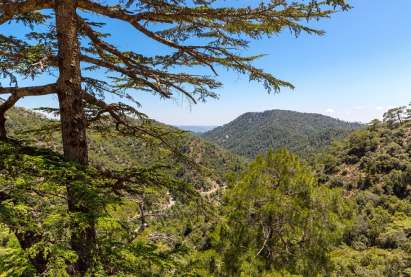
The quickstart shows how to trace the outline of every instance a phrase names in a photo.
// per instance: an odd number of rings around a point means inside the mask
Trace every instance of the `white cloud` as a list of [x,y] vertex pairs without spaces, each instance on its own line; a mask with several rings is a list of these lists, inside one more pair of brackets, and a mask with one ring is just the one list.
[[384,107],[380,106],[377,106],[376,109],[377,110],[382,111],[380,110],[384,110]]
[[334,114],[335,112],[335,110],[331,108],[327,108],[325,112],[329,114]]

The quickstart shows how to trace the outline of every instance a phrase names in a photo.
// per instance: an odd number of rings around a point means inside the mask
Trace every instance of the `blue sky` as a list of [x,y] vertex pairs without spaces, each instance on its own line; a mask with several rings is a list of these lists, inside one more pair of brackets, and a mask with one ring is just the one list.
[[[336,14],[330,19],[323,20],[317,24],[328,33],[323,37],[303,35],[296,38],[286,32],[277,37],[253,42],[247,54],[263,53],[268,54],[255,64],[280,78],[292,82],[297,88],[292,91],[283,89],[279,94],[268,95],[259,83],[249,83],[247,77],[233,73],[222,71],[217,78],[225,84],[218,92],[219,100],[210,99],[205,104],[189,105],[184,98],[178,96],[172,100],[162,100],[154,96],[143,95],[137,98],[142,104],[142,110],[151,117],[166,123],[177,125],[219,125],[229,122],[244,112],[274,109],[284,109],[325,114],[345,120],[366,122],[379,117],[388,108],[406,104],[411,101],[411,19],[409,15],[411,11],[411,0],[386,1],[380,0],[355,0],[349,2],[355,7],[348,12]],[[144,39],[120,23],[110,25],[111,30],[118,34],[112,38],[120,47],[138,49],[147,53],[158,53],[165,51],[156,44]],[[19,105],[33,107],[56,104],[56,97],[25,98]],[[11,30],[9,25],[7,32],[18,33],[19,29]],[[34,84],[30,81],[22,81],[22,85]]]

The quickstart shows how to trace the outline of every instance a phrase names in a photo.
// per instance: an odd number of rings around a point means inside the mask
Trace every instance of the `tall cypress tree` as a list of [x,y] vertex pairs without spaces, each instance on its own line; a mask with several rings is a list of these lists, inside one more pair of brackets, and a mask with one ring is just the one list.
[[[308,21],[328,17],[337,10],[350,8],[345,0],[303,1],[292,1],[282,0],[262,1],[257,5],[246,7],[237,3],[230,3],[213,0],[131,0],[127,1],[69,0],[0,0],[0,24],[12,27],[19,23],[34,29],[23,36],[0,35],[0,72],[2,76],[0,94],[9,96],[0,106],[0,138],[6,138],[5,113],[23,97],[53,94],[58,95],[63,146],[65,159],[84,165],[88,164],[86,129],[89,122],[107,114],[114,120],[119,130],[135,132],[145,132],[130,121],[128,116],[140,113],[126,101],[111,103],[104,102],[104,95],[114,94],[124,99],[134,100],[135,92],[149,92],[164,98],[171,98],[176,94],[184,94],[192,103],[216,96],[214,90],[222,85],[211,76],[190,73],[192,67],[205,67],[214,75],[222,68],[230,69],[248,75],[251,80],[262,82],[266,90],[277,92],[282,87],[293,87],[290,83],[281,80],[251,64],[260,56],[245,56],[241,51],[249,46],[250,40],[273,36],[288,28],[295,36],[303,32],[320,35],[322,31],[309,26]],[[96,22],[96,18],[103,18],[110,25],[113,19],[129,25],[147,39],[169,49],[167,54],[151,56],[139,51],[127,51],[107,41],[108,34],[104,32],[104,24]],[[72,246],[79,256],[79,260],[73,270],[74,274],[83,274],[90,268],[95,242],[94,220],[90,219],[88,228],[83,229],[74,237]],[[47,74],[56,77],[54,83],[37,86],[19,87],[20,78],[36,78]],[[89,209],[78,204],[78,192],[67,184],[69,211],[89,213]],[[107,72],[101,80],[95,77],[94,71]],[[44,266],[38,265],[40,271]]]

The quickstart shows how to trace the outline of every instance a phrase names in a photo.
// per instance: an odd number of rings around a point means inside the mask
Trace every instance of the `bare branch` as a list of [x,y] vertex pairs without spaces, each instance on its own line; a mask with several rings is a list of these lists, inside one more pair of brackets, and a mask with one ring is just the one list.
[[22,87],[0,87],[0,94],[10,94],[14,95],[19,98],[27,96],[38,96],[50,94],[58,92],[57,91],[56,84],[50,84],[42,86]]
[[2,103],[1,102],[0,109],[0,114],[3,114],[8,110],[13,107],[16,103],[21,97],[18,96],[14,94],[12,94],[7,100]]

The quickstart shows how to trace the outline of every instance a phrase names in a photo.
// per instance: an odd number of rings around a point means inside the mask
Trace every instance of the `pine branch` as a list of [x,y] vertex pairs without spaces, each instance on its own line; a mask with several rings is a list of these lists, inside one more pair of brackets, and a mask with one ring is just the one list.
[[104,68],[117,72],[129,77],[133,80],[137,82],[141,85],[148,87],[154,91],[159,93],[162,96],[166,98],[170,98],[171,94],[167,91],[165,90],[157,84],[152,83],[142,78],[141,78],[137,75],[131,70],[116,65],[104,60],[83,55],[82,54],[81,59],[83,62],[87,62]]
[[[124,135],[129,136],[135,136],[140,135],[147,136],[156,140],[157,140],[168,149],[172,151],[180,160],[185,161],[189,165],[195,168],[199,169],[201,167],[184,154],[175,146],[171,144],[167,136],[171,133],[157,130],[152,130],[149,128],[135,124],[130,116],[130,114],[126,114],[127,110],[130,113],[138,113],[135,109],[127,105],[121,103],[113,104],[108,104],[104,101],[85,91],[83,93],[84,99],[89,105],[97,107],[99,109],[97,112],[96,118],[100,118],[104,113],[108,113],[114,121],[115,126],[117,131]],[[176,132],[174,130],[171,134]]]
[[1,25],[11,20],[18,15],[23,15],[35,11],[49,8],[53,8],[54,4],[54,1],[48,0],[28,0],[23,2],[19,1],[6,1],[2,0],[4,1],[0,1],[0,25]]
[[[256,80],[264,82],[265,88],[269,91],[272,89],[277,92],[282,86],[293,88],[292,84],[280,80],[250,65],[249,62],[258,57],[243,57],[232,53],[223,46],[203,45],[182,45],[168,39],[160,35],[156,32],[151,31],[139,23],[139,17],[117,7],[112,7],[100,5],[96,3],[85,0],[81,0],[78,7],[106,16],[124,21],[132,25],[137,30],[144,34],[148,37],[162,44],[177,50],[181,53],[185,53],[193,58],[192,64],[203,65],[208,66],[215,75],[218,75],[214,65],[218,64],[240,72],[245,73],[250,75],[250,80]],[[105,49],[124,61],[129,65],[129,60],[125,59],[126,57],[120,53],[115,53],[112,46],[102,44],[98,41],[98,36],[92,33],[88,30],[89,37],[98,46]],[[187,96],[187,92],[180,87],[178,90]],[[173,82],[169,82],[167,86],[173,86]],[[314,32],[314,30],[304,29],[308,32]],[[297,28],[289,23],[290,28]],[[287,21],[282,23],[287,26]],[[266,26],[267,32],[270,28]],[[144,76],[147,76],[147,72],[145,72]]]

